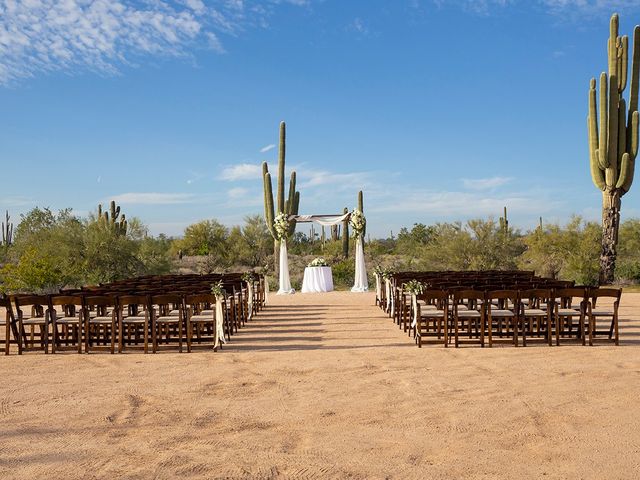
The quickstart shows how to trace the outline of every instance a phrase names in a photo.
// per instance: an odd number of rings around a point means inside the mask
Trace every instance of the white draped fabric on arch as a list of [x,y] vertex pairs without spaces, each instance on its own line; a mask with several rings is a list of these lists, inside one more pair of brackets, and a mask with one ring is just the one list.
[[[368,282],[367,278],[362,237],[358,236],[356,240],[355,265],[355,280],[351,292],[364,292],[368,291]],[[286,243],[284,238],[280,243],[279,260],[279,287],[278,294],[291,294],[295,292],[291,287],[288,263],[288,257]],[[325,226],[329,226],[338,225],[349,220],[351,213],[337,215],[293,215],[289,216],[289,221],[295,221],[299,223],[313,222]]]

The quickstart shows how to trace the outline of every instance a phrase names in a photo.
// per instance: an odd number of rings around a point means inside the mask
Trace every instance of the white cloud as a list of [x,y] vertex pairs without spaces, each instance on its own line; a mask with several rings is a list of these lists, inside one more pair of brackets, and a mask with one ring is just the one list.
[[513,179],[509,177],[503,177],[495,176],[497,177],[483,178],[471,179],[463,178],[462,181],[464,187],[468,189],[478,190],[482,190],[493,189],[506,184],[512,181]]
[[275,148],[277,146],[274,144],[269,144],[260,149],[260,153],[265,153]]
[[233,199],[242,198],[246,196],[248,192],[249,191],[245,188],[237,187],[238,188],[233,188],[228,191],[228,193],[229,197]]
[[350,23],[349,28],[349,30],[355,31],[357,33],[361,35],[365,35],[365,36],[369,33],[369,29],[365,22],[361,19],[361,18],[357,17]]
[[260,180],[262,176],[262,169],[261,165],[243,163],[237,165],[229,166],[223,169],[220,178],[227,181],[246,180]]
[[298,172],[298,175],[301,180],[300,186],[304,188],[328,185],[338,189],[349,188],[356,191],[362,188],[371,181],[372,173],[366,172],[337,173],[326,171],[320,171],[303,169]]
[[[140,2],[128,0],[0,0],[0,84],[8,84],[44,73],[56,71],[74,72],[85,70],[111,74],[116,73],[122,65],[133,65],[145,56],[187,56],[192,48],[208,48],[218,53],[226,53],[218,33],[236,35],[249,26],[265,25],[265,19],[272,14],[273,6],[282,2],[270,0],[265,3],[257,0],[214,0],[206,3],[201,0],[151,0]],[[294,5],[306,5],[306,1],[290,1]]]
[[542,202],[537,192],[522,192],[490,197],[477,193],[450,191],[434,191],[412,190],[403,193],[402,198],[398,195],[381,202],[368,210],[378,212],[412,214],[418,213],[438,218],[454,218],[467,219],[480,216],[496,216],[502,213],[503,206],[508,206],[509,212],[517,215],[528,214],[538,215],[557,210],[559,203],[545,197]]
[[117,203],[122,204],[135,205],[133,204],[146,205],[179,204],[192,203],[196,197],[192,194],[180,193],[154,193],[131,192],[129,193],[125,193],[112,197],[108,200],[113,200]]
[[[535,2],[528,0],[431,0],[439,9],[447,5],[456,5],[464,10],[483,15],[487,15],[496,9],[502,9],[511,5],[521,4],[525,5],[537,3],[550,13],[555,14],[568,14],[572,17],[605,13],[610,13],[614,11],[622,11],[633,8],[639,8],[638,0],[536,0]],[[418,3],[413,3],[414,7]]]

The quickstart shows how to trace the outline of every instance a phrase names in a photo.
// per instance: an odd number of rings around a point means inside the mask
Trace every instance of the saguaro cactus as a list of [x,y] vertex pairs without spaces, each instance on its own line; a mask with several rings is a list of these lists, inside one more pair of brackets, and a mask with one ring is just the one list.
[[5,222],[2,222],[2,243],[6,246],[12,245],[13,233],[13,223],[10,222],[10,217],[7,209],[5,216]]
[[[358,203],[357,201],[358,206],[357,207],[360,212],[364,213],[363,202],[363,192],[359,190],[358,195]],[[362,234],[362,238],[363,250],[364,248],[364,241],[366,230],[366,223],[365,225]]]
[[127,224],[126,217],[123,213],[120,217],[120,206],[116,205],[115,201],[110,201],[110,212],[103,212],[101,203],[98,206],[98,217],[99,221],[103,226],[111,228],[114,231],[119,235],[126,235],[127,229]]
[[[342,243],[343,255],[346,260],[349,254],[349,220],[344,220],[342,227]],[[343,211],[343,215],[349,212],[348,208],[346,206]]]
[[589,94],[588,134],[591,176],[596,187],[602,191],[602,240],[600,260],[600,284],[607,284],[612,282],[614,278],[620,216],[621,197],[629,191],[633,180],[635,161],[638,150],[638,94],[640,67],[640,26],[635,26],[634,33],[631,72],[631,83],[628,107],[622,94],[627,86],[628,64],[628,36],[618,36],[619,21],[618,14],[613,14],[610,23],[610,36],[608,40],[608,74],[604,72],[600,75],[599,93],[596,89],[596,78],[591,78]]
[[507,215],[507,208],[505,205],[504,210],[504,216],[499,218],[499,223],[501,231],[506,235],[508,233],[509,229],[509,223]]
[[[279,152],[277,190],[277,211],[275,211],[272,187],[271,175],[268,170],[268,163],[264,161],[262,165],[263,181],[265,216],[265,220],[268,229],[274,239],[274,262],[277,271],[278,261],[278,251],[279,245],[277,236],[274,227],[274,220],[275,216],[281,213],[286,213],[289,215],[297,215],[299,207],[300,194],[296,189],[296,171],[291,172],[287,200],[285,201],[284,183],[285,171],[286,141],[286,127],[285,122],[280,122]],[[294,233],[296,225],[296,221],[291,221],[288,235],[290,236]]]

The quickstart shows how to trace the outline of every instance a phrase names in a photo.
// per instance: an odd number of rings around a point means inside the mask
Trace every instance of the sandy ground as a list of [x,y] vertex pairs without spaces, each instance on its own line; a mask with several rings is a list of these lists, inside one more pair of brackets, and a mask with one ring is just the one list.
[[0,479],[46,478],[411,478],[458,479],[529,478],[640,479],[640,417],[637,406],[640,395],[640,294],[623,294],[621,346],[544,346],[446,349],[430,345],[419,350],[373,303],[373,294],[329,293],[278,297],[221,352],[167,353],[148,355],[136,352],[122,355],[61,353],[54,356],[34,353],[0,357]]

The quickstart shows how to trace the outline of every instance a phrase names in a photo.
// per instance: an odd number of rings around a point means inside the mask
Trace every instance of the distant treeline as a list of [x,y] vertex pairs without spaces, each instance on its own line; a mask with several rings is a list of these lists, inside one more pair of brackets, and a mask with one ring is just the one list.
[[[100,283],[145,274],[159,274],[184,270],[183,256],[198,260],[193,270],[204,272],[249,269],[268,269],[273,263],[273,241],[260,215],[247,216],[243,225],[228,228],[214,219],[201,221],[186,228],[182,238],[149,235],[146,226],[137,218],[128,219],[126,231],[102,220],[96,215],[80,218],[68,210],[53,212],[48,209],[35,208],[23,216],[14,231],[12,243],[3,245],[0,251],[0,278],[3,292],[51,292],[60,288]],[[529,269],[543,276],[573,280],[583,285],[597,282],[601,229],[599,224],[574,217],[565,225],[550,224],[523,233],[493,220],[476,219],[463,223],[414,224],[412,228],[404,228],[393,238],[369,240],[365,247],[369,271],[377,264],[396,270]],[[347,286],[353,279],[352,259],[343,260],[341,241],[322,240],[318,232],[306,234],[298,230],[289,243],[291,273],[294,283],[301,278],[304,265],[315,256],[324,256],[333,267],[335,284]],[[640,220],[631,219],[620,226],[619,253],[616,274],[619,282],[640,282]]]

